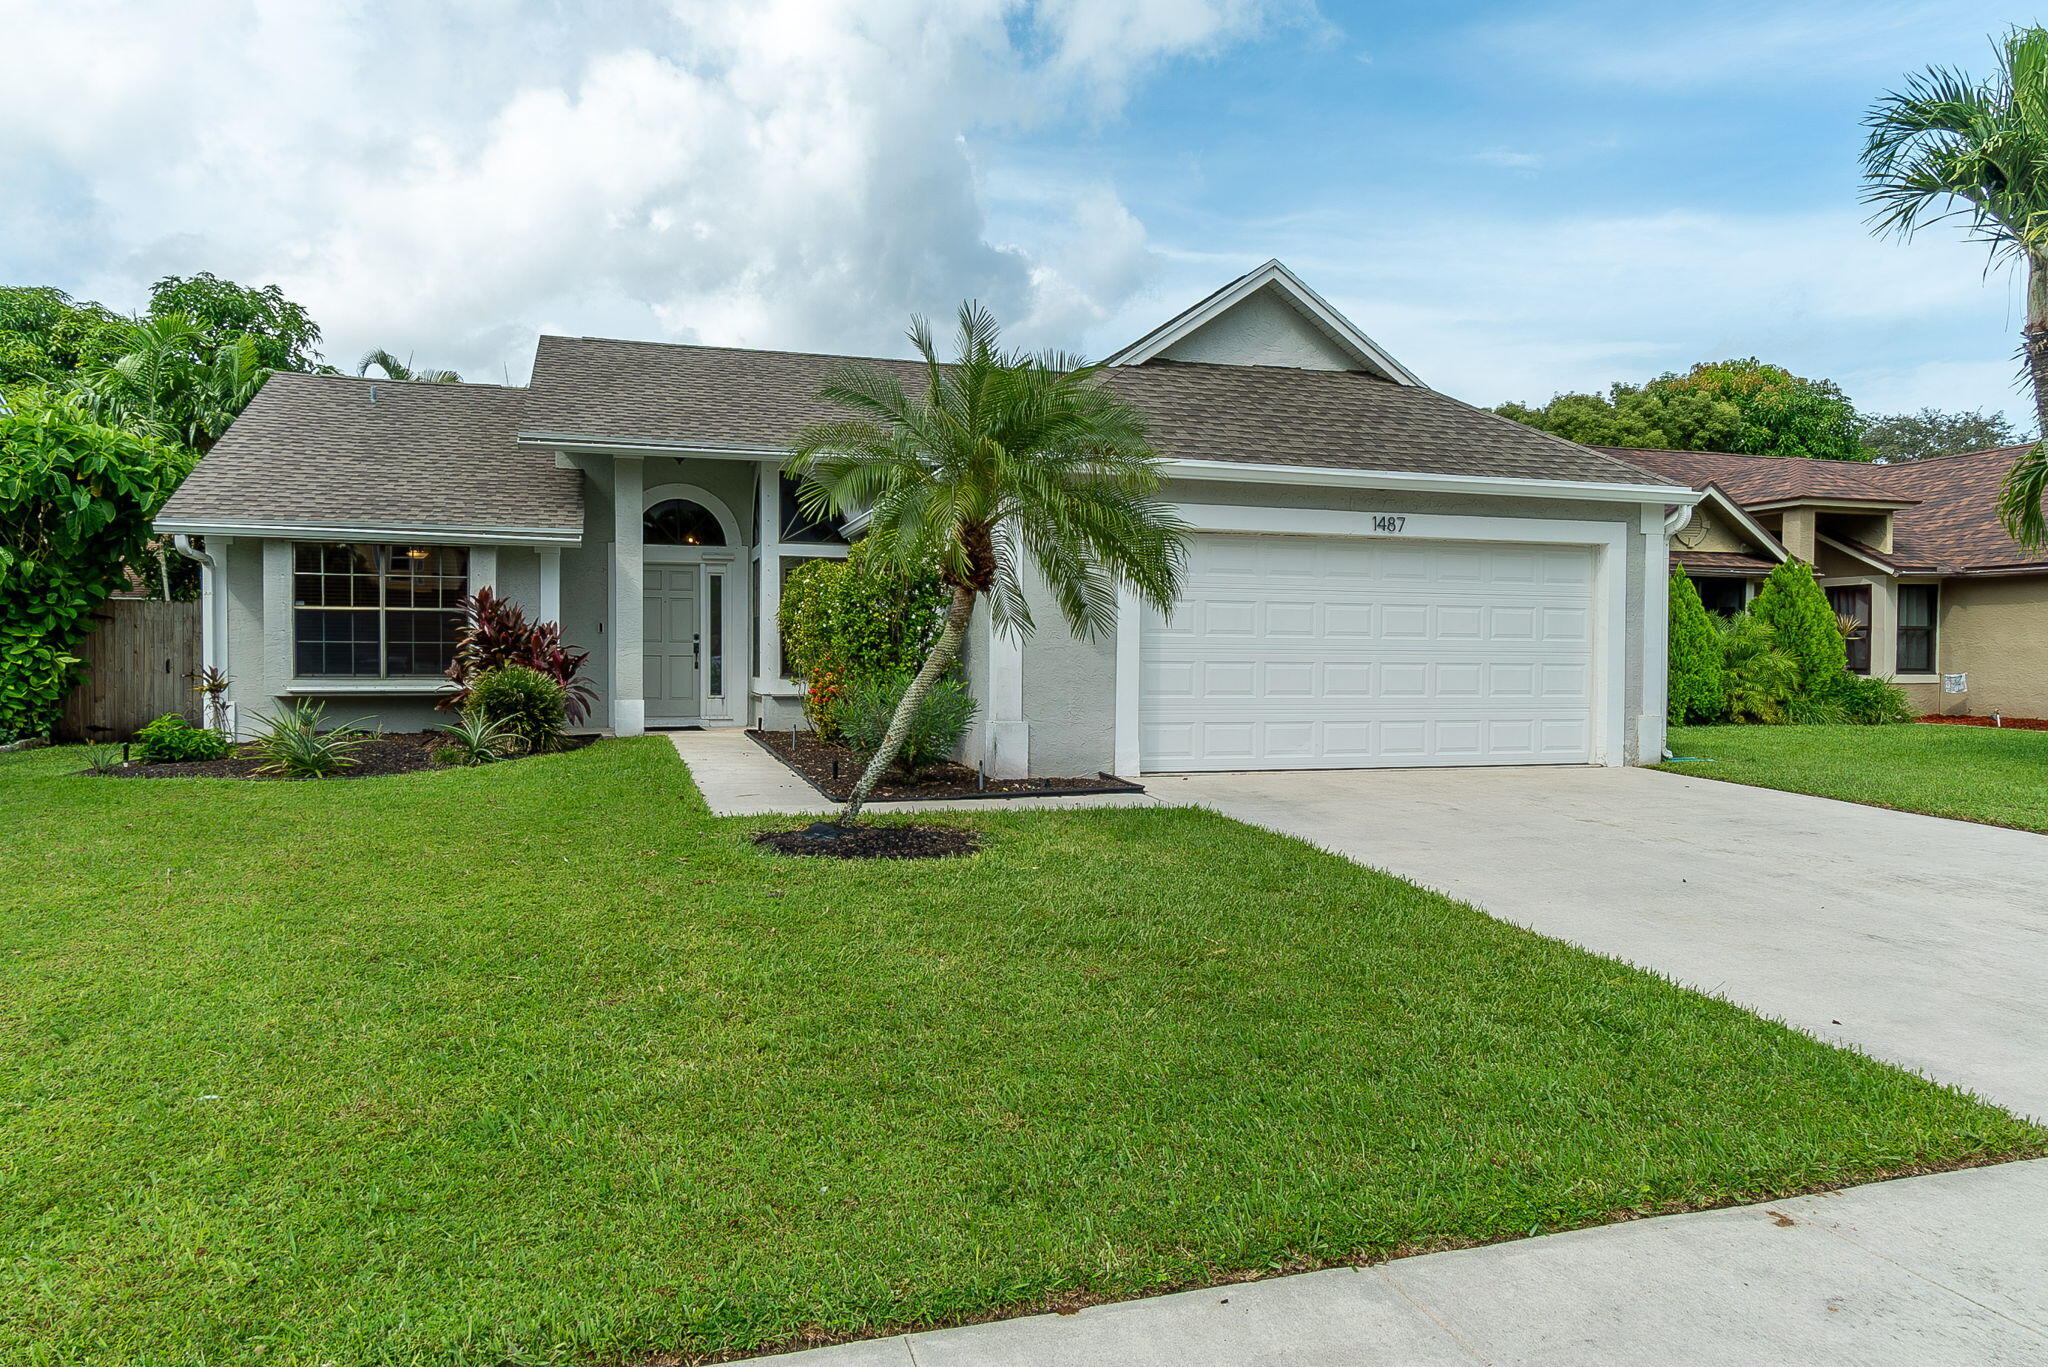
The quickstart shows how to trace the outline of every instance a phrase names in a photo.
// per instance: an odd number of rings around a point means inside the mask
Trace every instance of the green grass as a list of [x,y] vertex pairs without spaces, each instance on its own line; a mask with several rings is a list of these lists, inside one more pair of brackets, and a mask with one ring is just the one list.
[[1732,726],[1672,728],[1668,745],[1674,755],[1704,757],[1714,763],[1669,763],[1660,767],[1676,772],[2038,832],[2048,832],[2048,732],[1933,724],[1905,724],[1879,727],[1839,726],[1801,727]]
[[1577,1226],[1630,1210],[1756,1198],[1908,1168],[2041,1152],[2048,1135],[1984,1104],[1279,837],[1192,810],[973,813],[989,848],[968,861],[855,864],[766,857],[746,843],[758,820],[709,820],[667,742],[652,738],[480,770],[299,784],[77,778],[78,750],[0,756],[0,1361],[35,1363],[606,1363],[936,1322],[1067,1296],[1123,1296],[1228,1275]]

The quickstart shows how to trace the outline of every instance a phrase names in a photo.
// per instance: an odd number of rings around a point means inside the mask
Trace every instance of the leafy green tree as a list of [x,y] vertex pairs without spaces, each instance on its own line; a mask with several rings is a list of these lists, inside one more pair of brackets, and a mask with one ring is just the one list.
[[312,371],[321,363],[317,347],[323,333],[301,305],[286,298],[278,286],[245,287],[204,272],[188,277],[169,275],[153,284],[147,314],[152,320],[180,314],[201,332],[201,351],[208,353],[227,347],[244,334],[254,339],[257,364],[265,370]]
[[824,386],[820,396],[853,416],[806,426],[792,440],[791,473],[802,480],[800,497],[808,514],[871,512],[869,540],[908,571],[935,564],[951,596],[940,634],[899,702],[887,733],[857,783],[841,819],[851,823],[897,752],[927,693],[954,662],[976,604],[986,598],[997,630],[1022,634],[1034,627],[1022,584],[1027,568],[1035,568],[1072,631],[1090,637],[1114,624],[1119,585],[1164,608],[1177,598],[1187,531],[1159,496],[1164,477],[1139,415],[1102,385],[1103,368],[1055,352],[1031,356],[1001,350],[994,316],[976,303],[961,305],[956,361],[940,363],[928,323],[917,318],[909,335],[924,365],[914,397],[892,371],[869,364],[844,365]]
[[1855,410],[1832,382],[1806,380],[1752,358],[1697,364],[1685,373],[1666,373],[1639,386],[1616,382],[1605,396],[1562,393],[1540,408],[1510,402],[1493,410],[1499,414],[1584,444],[1642,449],[1713,450],[1765,455],[1854,460],[1869,459],[1858,440],[1859,422]]
[[1722,633],[1701,600],[1696,587],[1681,567],[1672,566],[1669,585],[1669,719],[1673,724],[1708,722],[1720,719],[1726,712]]
[[365,353],[357,366],[357,376],[366,376],[371,368],[376,368],[388,380],[432,383],[459,383],[463,377],[453,370],[424,368],[416,370],[412,368],[409,357],[403,362],[386,349],[378,348]]
[[117,354],[129,324],[124,319],[96,303],[75,301],[62,290],[45,286],[0,286],[0,389],[28,384],[55,383],[82,366],[109,360]]
[[[2000,258],[2022,263],[2028,284],[2021,350],[2035,403],[2036,430],[2048,434],[2048,29],[2016,26],[2000,43],[1997,71],[1980,81],[1950,68],[1930,68],[1908,79],[1903,90],[1888,93],[1866,114],[1867,142],[1862,156],[1866,200],[1877,208],[1872,221],[1877,231],[1909,237],[1925,226],[1954,219]],[[2010,469],[2001,502],[2001,515],[2011,535],[2035,548],[2048,543],[2048,449],[2039,443]]]
[[41,734],[52,723],[71,684],[77,659],[69,652],[90,628],[90,615],[126,578],[126,565],[140,554],[149,533],[150,520],[190,467],[190,454],[135,430],[100,422],[74,397],[38,388],[15,391],[0,418],[0,733]]
[[1807,563],[1790,559],[1775,567],[1750,605],[1749,614],[1774,629],[1776,646],[1793,659],[1797,670],[1796,695],[1824,700],[1838,691],[1847,669],[1846,647],[1838,618]]
[[2027,440],[2003,414],[1979,410],[1951,412],[1925,407],[1914,412],[1867,416],[1861,435],[1863,444],[1877,462],[1893,464],[2017,445]]

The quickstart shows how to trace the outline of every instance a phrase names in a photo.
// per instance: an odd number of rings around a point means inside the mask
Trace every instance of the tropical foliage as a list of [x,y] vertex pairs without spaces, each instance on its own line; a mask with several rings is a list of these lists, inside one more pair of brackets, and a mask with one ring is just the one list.
[[792,571],[784,583],[779,618],[787,670],[806,684],[804,706],[811,727],[823,741],[839,739],[841,711],[852,690],[871,677],[915,674],[943,627],[948,590],[930,567],[906,568],[882,553],[872,539],[855,543],[844,560],[814,557]]
[[127,326],[120,338],[119,352],[110,360],[83,367],[70,382],[88,410],[107,421],[142,427],[166,443],[201,453],[209,449],[253,398],[270,371],[262,365],[257,340],[246,335],[216,345],[198,319],[171,312]]
[[1747,610],[1732,617],[1723,630],[1724,670],[1727,716],[1735,722],[1778,724],[1788,720],[1788,709],[1799,690],[1799,665],[1780,644],[1773,625]]
[[388,350],[377,348],[365,353],[359,362],[356,372],[357,376],[366,376],[373,367],[389,380],[431,383],[459,383],[462,377],[455,370],[426,368],[414,369],[409,360],[401,361]]
[[456,721],[436,728],[447,737],[447,742],[434,751],[434,757],[442,763],[463,767],[471,767],[509,757],[523,749],[523,741],[503,721],[494,721],[476,710],[460,715]]
[[10,411],[0,412],[0,733],[41,734],[53,720],[73,679],[77,659],[69,652],[91,627],[90,614],[125,580],[125,565],[143,549],[151,518],[189,468],[189,455],[144,433],[95,420],[76,400],[35,388],[15,393]]
[[542,753],[559,748],[565,735],[567,690],[558,678],[526,665],[508,662],[478,673],[468,685],[464,715],[513,738],[518,748],[526,753]]
[[579,723],[589,715],[596,696],[591,683],[581,675],[590,652],[564,646],[557,621],[530,622],[522,609],[486,585],[457,604],[463,619],[447,677],[459,686],[441,705],[461,712],[472,706],[474,682],[486,673],[512,664],[533,670],[560,684],[567,722]]
[[323,334],[302,306],[285,297],[279,286],[246,287],[205,272],[190,277],[166,276],[153,284],[147,314],[150,319],[176,315],[189,319],[202,330],[202,349],[209,353],[250,337],[254,343],[256,364],[264,370],[314,371],[322,366],[317,346]]
[[1090,637],[1113,624],[1120,587],[1163,607],[1177,597],[1186,531],[1160,498],[1160,468],[1138,413],[1102,385],[1103,369],[1054,352],[1030,356],[1001,349],[998,325],[986,308],[967,302],[959,309],[956,360],[942,365],[926,320],[916,319],[909,335],[922,363],[914,394],[893,371],[865,363],[843,366],[820,393],[850,416],[804,427],[793,440],[791,472],[801,479],[802,504],[812,517],[866,510],[875,553],[912,572],[933,565],[951,594],[942,629],[900,700],[886,734],[856,785],[842,818],[851,822],[902,745],[927,694],[954,663],[975,606],[986,600],[995,630],[1027,635],[1035,624],[1023,587],[1027,567],[1034,569],[1060,614],[1075,633]]
[[193,726],[187,718],[177,714],[166,714],[150,722],[135,733],[136,750],[140,758],[149,762],[181,762],[218,760],[226,754],[232,743],[225,735],[214,729]]
[[[2028,283],[2021,352],[2035,403],[2037,431],[2048,433],[2048,29],[2025,27],[2011,30],[1999,46],[1997,70],[1981,80],[1949,68],[1929,68],[1880,100],[1865,117],[1868,138],[1862,158],[1868,202],[1874,206],[1873,226],[1879,231],[1907,237],[1932,224],[1953,220],[1990,248],[1995,257],[2023,265]],[[2048,452],[2038,445],[2010,470],[2000,512],[2013,536],[2036,547],[2048,543],[2048,520],[2042,501],[2048,494]]]
[[251,748],[266,761],[257,767],[257,773],[295,778],[330,778],[359,763],[349,752],[373,738],[354,723],[324,729],[325,705],[302,701],[263,720]]
[[98,303],[74,301],[66,292],[47,286],[0,286],[0,389],[60,383],[74,371],[112,360],[119,352],[129,323]]
[[1509,402],[1494,412],[1584,444],[1642,449],[1717,450],[1763,455],[1852,460],[1869,459],[1859,439],[1860,421],[1853,406],[1832,381],[1804,379],[1753,358],[1696,364],[1684,373],[1667,373],[1640,385],[1615,382],[1606,395],[1560,394],[1540,408]]
[[[977,706],[963,681],[956,678],[942,678],[921,698],[896,754],[896,766],[907,776],[914,776],[921,770],[950,756],[962,741]],[[872,674],[859,678],[849,689],[841,712],[844,741],[858,755],[873,756],[886,742],[895,713],[914,676],[906,671],[893,674]]]
[[1669,636],[1669,720],[1675,724],[1712,721],[1723,715],[1726,709],[1722,640],[1719,626],[1705,608],[1692,581],[1681,568],[1673,566],[1669,586],[1670,619]]

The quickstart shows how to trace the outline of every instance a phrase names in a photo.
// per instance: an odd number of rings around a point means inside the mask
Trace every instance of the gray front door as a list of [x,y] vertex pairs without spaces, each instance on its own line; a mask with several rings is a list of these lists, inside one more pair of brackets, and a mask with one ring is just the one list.
[[643,630],[645,635],[644,680],[646,715],[649,724],[697,721],[701,716],[699,617],[699,565],[644,564]]

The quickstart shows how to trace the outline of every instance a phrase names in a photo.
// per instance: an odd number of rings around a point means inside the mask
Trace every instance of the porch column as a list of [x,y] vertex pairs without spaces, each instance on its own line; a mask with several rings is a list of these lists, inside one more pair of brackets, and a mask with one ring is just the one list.
[[540,620],[560,623],[560,611],[561,551],[559,547],[546,546],[539,549],[539,585],[537,609]]
[[643,679],[643,463],[640,457],[621,457],[614,459],[613,500],[614,521],[611,620],[611,708],[613,732],[620,737],[644,734],[645,709]]
[[757,588],[760,607],[758,648],[759,688],[768,689],[784,676],[778,621],[781,583],[780,556],[780,487],[779,466],[759,465],[758,498],[759,544],[759,582]]

